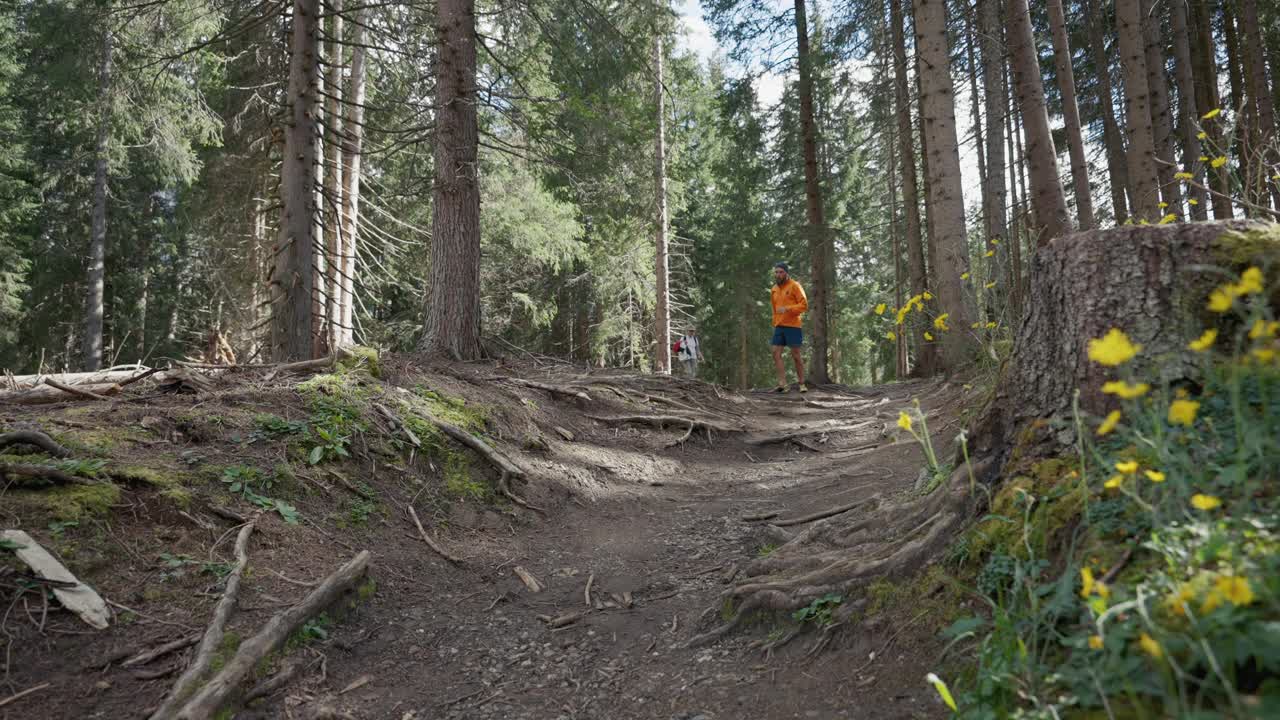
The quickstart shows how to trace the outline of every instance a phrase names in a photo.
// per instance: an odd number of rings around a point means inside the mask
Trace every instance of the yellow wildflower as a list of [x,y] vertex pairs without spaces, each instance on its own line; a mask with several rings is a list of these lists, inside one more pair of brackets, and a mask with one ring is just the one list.
[[1215,584],[1215,591],[1222,595],[1229,602],[1237,606],[1245,606],[1254,603],[1255,596],[1247,578],[1231,575],[1225,575],[1218,578]]
[[932,300],[934,297],[930,292],[926,291],[925,291],[922,296],[924,300]]
[[1197,135],[1196,137],[1201,140],[1203,140],[1207,138],[1207,132],[1203,131],[1200,131]]
[[1135,474],[1139,468],[1139,463],[1136,461],[1130,460],[1115,463],[1115,469],[1119,472],[1125,474]]
[[1168,412],[1168,421],[1172,424],[1178,424],[1190,427],[1194,423],[1200,404],[1198,401],[1180,399],[1176,399],[1170,405]]
[[1162,217],[1158,224],[1168,224],[1173,222],[1177,219],[1175,214],[1170,213]]
[[946,323],[947,318],[949,317],[949,313],[942,313],[934,320],[933,324],[935,328],[946,332],[949,328]]
[[1121,410],[1112,410],[1106,417],[1097,429],[1095,433],[1099,436],[1104,436],[1112,432],[1118,424],[1122,416]]
[[1215,589],[1208,593],[1201,605],[1201,613],[1206,614],[1211,613],[1223,604],[1225,597]]
[[1188,198],[1188,203],[1193,206],[1199,205],[1198,204],[1199,200],[1193,198],[1189,199]]
[[986,325],[987,330],[988,329],[993,329],[997,327],[997,323],[993,321],[989,321]]
[[1224,285],[1212,291],[1209,296],[1208,309],[1217,313],[1224,313],[1230,310],[1234,302],[1234,287],[1229,285]]
[[945,682],[940,679],[937,675],[930,673],[926,676],[926,681],[930,682],[946,705],[954,712],[958,712],[958,707]]
[[968,280],[970,276],[970,272],[965,272],[960,276],[962,280]]
[[1119,488],[1123,481],[1123,476],[1119,475],[1114,475],[1103,484],[1106,489],[1113,490]]
[[994,250],[988,250],[984,255],[984,257],[989,258],[994,256],[995,252]]
[[1265,363],[1270,363],[1276,356],[1276,350],[1269,348],[1257,348],[1252,351],[1252,355],[1260,362]]
[[1216,117],[1221,114],[1221,108],[1215,108],[1202,115],[1202,120],[1207,120],[1212,119]]
[[971,326],[972,329],[979,329],[981,326],[981,322],[974,322]]
[[1103,338],[1091,339],[1088,346],[1088,355],[1090,360],[1106,366],[1117,366],[1129,361],[1142,349],[1141,345],[1132,343],[1124,332],[1113,327]]
[[1210,160],[1209,156],[1202,155],[1200,156],[1199,156],[1198,160],[1202,162],[1206,162]]
[[1240,282],[1234,286],[1237,295],[1259,294],[1263,292],[1263,278],[1262,271],[1257,267],[1250,267],[1242,273]]
[[1218,333],[1217,329],[1208,329],[1196,340],[1189,343],[1188,348],[1197,352],[1204,352],[1211,348],[1215,343]]
[[986,283],[984,287],[988,289],[994,288],[997,284],[997,282],[993,281],[992,282]]
[[1150,385],[1146,383],[1139,383],[1131,385],[1123,381],[1107,381],[1102,387],[1103,394],[1112,394],[1124,399],[1133,399],[1144,396],[1150,389]]
[[887,309],[887,305],[884,303],[880,303],[874,308],[874,312],[878,315],[882,316]]
[[1139,641],[1140,646],[1147,654],[1156,659],[1163,658],[1163,649],[1159,643],[1147,633],[1144,632],[1140,634]]
[[1094,593],[1095,586],[1095,580],[1091,568],[1083,567],[1080,571],[1082,581],[1081,598],[1087,598]]
[[1222,503],[1221,499],[1215,496],[1197,493],[1191,499],[1192,506],[1199,510],[1206,511],[1212,510],[1219,507]]
[[1249,338],[1254,340],[1265,337],[1270,338],[1275,336],[1280,328],[1280,322],[1276,321],[1265,321],[1259,318],[1255,322],[1251,328],[1249,334]]
[[1000,242],[998,238],[993,238],[989,240],[989,242],[992,246],[997,246],[1001,243]]
[[1193,174],[1188,172],[1179,172],[1174,175],[1175,179],[1184,180],[1190,180],[1194,178]]
[[912,421],[909,415],[904,411],[900,411],[900,415],[897,422],[898,426],[904,430],[911,431],[912,429]]
[[1196,597],[1197,593],[1191,583],[1182,583],[1176,592],[1167,597],[1165,602],[1173,612],[1179,615],[1186,615],[1186,606],[1189,606]]
[[1166,476],[1163,472],[1152,470],[1146,470],[1144,473],[1147,478],[1153,482],[1158,483],[1164,482],[1166,480]]
[[1220,168],[1227,163],[1227,158],[1224,156],[1218,156],[1213,159],[1210,163],[1212,168]]
[[885,334],[886,339],[894,343],[897,339],[896,332],[890,331]]
[[1170,205],[1166,202],[1162,201],[1158,203],[1158,207],[1161,209],[1165,209]]
[[1089,647],[1094,650],[1101,650],[1104,645],[1103,638],[1098,635],[1092,635],[1088,641]]
[[923,333],[923,337],[928,341],[934,341],[934,336],[929,332],[927,331]]

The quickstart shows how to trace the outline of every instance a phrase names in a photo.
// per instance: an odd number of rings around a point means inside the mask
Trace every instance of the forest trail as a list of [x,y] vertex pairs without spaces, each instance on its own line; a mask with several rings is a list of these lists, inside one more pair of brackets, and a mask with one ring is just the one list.
[[[391,383],[414,388],[407,379],[496,408],[495,444],[525,468],[531,482],[516,489],[548,514],[464,502],[430,516],[407,477],[375,467],[370,485],[387,498],[387,513],[362,527],[347,524],[331,499],[298,497],[303,527],[261,523],[250,553],[251,570],[232,624],[245,638],[274,612],[305,594],[299,583],[321,578],[357,549],[371,549],[377,591],[290,654],[305,666],[289,686],[237,713],[236,718],[681,718],[938,718],[945,710],[924,680],[939,652],[938,621],[911,607],[881,607],[810,654],[824,635],[811,621],[794,640],[767,654],[760,646],[800,626],[789,617],[762,617],[719,642],[689,649],[687,641],[720,621],[721,594],[738,568],[785,540],[784,530],[750,518],[767,515],[774,524],[802,518],[871,496],[912,493],[923,461],[917,444],[892,432],[899,411],[919,398],[937,445],[958,432],[957,406],[967,389],[955,383],[924,381],[855,390],[831,385],[808,392],[737,394],[686,380],[562,367],[532,370],[463,365],[437,373],[393,369]],[[128,494],[98,542],[120,541],[125,550],[88,577],[104,595],[138,611],[132,629],[119,622],[102,637],[84,640],[66,613],[53,615],[60,632],[39,634],[13,616],[6,627],[18,650],[6,684],[13,692],[50,680],[58,695],[30,696],[0,710],[0,717],[140,717],[138,708],[152,708],[173,680],[167,674],[110,667],[84,675],[75,667],[127,644],[158,645],[182,628],[203,629],[220,589],[216,581],[158,573],[149,558],[230,554],[209,547],[217,532],[195,532],[184,519]],[[153,398],[143,402],[43,410],[40,421],[89,429],[99,420],[155,426],[155,416],[190,417],[191,400]],[[237,440],[233,410],[273,406],[288,418],[287,408],[253,392],[231,392],[196,403],[218,429],[188,425],[182,458],[217,454],[216,432]],[[730,431],[695,432],[681,445],[686,425],[661,428],[597,419],[667,412],[695,417]],[[397,508],[415,502],[432,532],[463,561],[455,567],[425,548]],[[592,402],[515,384],[519,380],[590,389]],[[543,587],[532,593],[515,571],[518,566]],[[5,425],[32,425],[35,416],[4,417]],[[541,447],[530,449],[529,431],[541,435]],[[229,448],[244,462],[244,444]],[[435,464],[410,458],[409,467]]]

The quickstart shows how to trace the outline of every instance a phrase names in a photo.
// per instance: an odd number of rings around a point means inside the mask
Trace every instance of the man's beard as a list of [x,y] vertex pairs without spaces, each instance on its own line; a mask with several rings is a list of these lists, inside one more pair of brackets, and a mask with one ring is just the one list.
[[779,286],[783,285],[787,281],[788,277],[784,275],[785,276],[779,277],[775,276],[775,284]]

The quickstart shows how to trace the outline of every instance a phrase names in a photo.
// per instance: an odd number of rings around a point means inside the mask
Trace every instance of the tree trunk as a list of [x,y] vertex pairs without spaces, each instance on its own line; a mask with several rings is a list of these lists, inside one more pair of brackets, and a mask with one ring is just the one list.
[[[1175,0],[1170,4],[1175,68],[1175,76],[1178,93],[1178,127],[1183,142],[1182,171],[1194,174],[1196,182],[1203,185],[1203,173],[1198,158],[1201,153],[1201,145],[1198,136],[1197,124],[1199,116],[1197,109],[1187,19],[1187,9],[1184,0]],[[1190,216],[1197,221],[1207,220],[1208,207],[1204,191],[1194,187],[1189,187]]]
[[[907,272],[912,296],[925,293],[927,279],[921,223],[918,184],[915,162],[916,157],[910,99],[908,94],[907,63],[905,48],[904,21],[900,0],[889,0],[894,60],[894,88],[897,140],[902,164],[902,185],[907,258]],[[925,344],[921,336],[923,330],[914,325],[911,332],[917,348],[917,370],[923,374],[931,374],[935,365],[933,346]],[[898,328],[898,335],[906,335],[906,328]]]
[[327,0],[329,8],[325,113],[325,139],[326,155],[331,158],[325,165],[325,178],[322,192],[325,246],[326,250],[325,343],[329,349],[337,348],[343,340],[341,329],[341,264],[345,251],[346,239],[342,232],[343,152],[342,95],[343,35],[342,0]]
[[1145,45],[1147,80],[1150,96],[1154,145],[1157,159],[1156,170],[1160,185],[1160,195],[1165,207],[1161,209],[1161,217],[1172,214],[1176,220],[1182,220],[1181,200],[1178,181],[1174,177],[1175,172],[1171,105],[1168,91],[1169,81],[1166,70],[1166,51],[1161,32],[1161,16],[1148,0],[1142,0],[1141,7]]
[[[979,0],[979,13],[978,24],[980,33],[986,122],[986,149],[987,171],[983,179],[983,217],[988,236],[984,241],[996,246],[996,254],[993,259],[1001,261],[992,265],[990,279],[1001,280],[1000,263],[1007,268],[1010,264],[1006,199],[1006,175],[1008,168],[1005,151],[1007,86],[1005,82],[1004,61],[1003,25],[999,0]],[[1012,299],[1009,288],[1003,282],[996,290],[995,297]],[[988,303],[988,314],[994,309],[998,312],[1001,302]]]
[[748,390],[750,386],[750,362],[749,353],[750,347],[748,325],[748,319],[752,316],[754,309],[749,302],[743,302],[741,306],[738,327],[738,389],[744,391]]
[[[1280,164],[1280,151],[1276,150],[1280,139],[1276,131],[1275,111],[1267,77],[1266,58],[1259,23],[1256,0],[1240,0],[1240,14],[1249,74],[1247,81],[1250,99],[1256,109],[1257,129],[1255,147],[1261,167],[1258,180],[1263,185],[1256,202],[1265,207],[1268,194],[1275,202],[1276,208],[1280,210],[1280,188],[1272,177],[1277,172],[1274,168]],[[1280,69],[1273,68],[1273,72],[1280,72]]]
[[1108,29],[1104,15],[1096,11],[1093,0],[1084,0],[1085,13],[1090,24],[1090,49],[1098,83],[1098,102],[1102,119],[1114,220],[1117,225],[1123,225],[1128,218],[1128,172],[1123,137],[1116,120],[1114,109],[1114,93],[1110,73],[1110,62],[1105,45]]
[[95,151],[95,168],[87,281],[85,320],[85,331],[83,341],[83,362],[85,370],[94,371],[101,367],[103,348],[105,263],[105,250],[107,227],[107,205],[109,160],[108,154],[110,137],[113,37],[108,29],[103,31],[98,88],[99,115]]
[[[1189,0],[1191,4],[1191,26],[1194,30],[1191,47],[1196,95],[1196,104],[1201,114],[1222,107],[1218,84],[1219,76],[1216,59],[1216,48],[1213,37],[1213,19],[1208,0]],[[1226,167],[1207,170],[1209,187],[1216,192],[1211,196],[1215,219],[1230,219],[1234,215],[1229,198],[1230,187]],[[1223,139],[1220,122],[1205,122],[1203,128],[1207,135],[1207,144],[1211,147],[1223,147]]]
[[343,340],[338,345],[354,344],[354,280],[357,269],[358,240],[360,223],[359,206],[360,199],[363,132],[363,107],[365,100],[365,72],[366,50],[363,46],[366,12],[362,9],[357,13],[352,29],[352,55],[346,94],[346,116],[344,120],[342,199],[343,214],[341,236],[344,241],[344,252],[341,259],[342,271],[340,280],[341,290],[339,331]]
[[1061,93],[1066,135],[1071,161],[1071,168],[1079,229],[1086,230],[1096,226],[1093,210],[1081,124],[1077,101],[1071,52],[1062,0],[1047,0],[1059,88]]
[[477,100],[475,83],[476,69],[475,17],[474,0],[439,0],[436,23],[439,54],[437,61],[436,96],[435,182],[433,192],[431,263],[424,335],[420,348],[429,356],[450,358],[461,361],[479,359],[481,352],[480,264]]
[[[1014,166],[1020,163],[1015,140],[1016,127],[1013,121],[1012,100],[1007,92],[1001,97],[1002,110],[1008,118],[1006,139],[1010,168],[1009,186],[1010,192],[1010,226],[1006,245],[1009,261],[1007,277],[1004,279],[1008,287],[1006,291],[1009,304],[1009,317],[1016,321],[1022,315],[1021,272],[1021,248],[1019,220],[1020,195]],[[1007,86],[1007,66],[1002,73],[1003,84]]]
[[655,223],[655,269],[656,283],[655,334],[657,343],[656,354],[656,371],[663,374],[671,374],[669,279],[667,193],[665,131],[665,109],[663,79],[663,39],[659,34],[654,41],[655,86],[654,90],[656,130],[654,175],[655,181],[656,214]]
[[[894,128],[890,126],[886,157],[889,174],[889,189],[890,199],[889,206],[890,226],[894,271],[894,308],[900,308],[904,301],[901,239],[899,233],[897,198],[897,162],[898,152]],[[895,380],[905,380],[909,371],[907,360],[905,333],[899,328],[895,335],[894,345],[895,349]]]
[[1144,37],[1142,30],[1140,0],[1116,0],[1116,20],[1120,59],[1124,77],[1126,119],[1128,142],[1128,161],[1132,208],[1135,219],[1155,222],[1161,217],[1158,191],[1159,183],[1154,159],[1155,151]]
[[961,275],[969,270],[966,224],[955,119],[955,102],[950,70],[950,56],[947,39],[947,14],[944,0],[914,0],[916,49],[923,71],[921,75],[921,106],[927,140],[931,194],[936,202],[935,212],[937,265],[933,272],[941,312],[949,313],[954,330],[943,334],[941,340],[943,364],[948,371],[957,370],[972,358],[973,339],[968,330],[970,323],[970,303]]
[[826,246],[831,240],[825,226],[823,203],[820,185],[817,160],[817,131],[814,109],[812,67],[806,15],[806,0],[794,0],[794,7],[799,74],[800,111],[803,140],[807,230],[811,262],[810,306],[812,349],[808,375],[813,382],[823,384],[828,382],[828,353],[829,273],[828,260],[830,256]]
[[[1038,227],[1035,234],[1037,247],[1071,231],[1056,160],[1057,155],[1049,125],[1047,110],[1035,42],[1027,0],[1008,0],[1010,54],[1017,90],[1019,109],[1025,129],[1032,199]],[[1088,195],[1086,178],[1084,195]],[[1069,62],[1066,71],[1070,75]]]
[[320,75],[317,62],[319,49],[318,26],[320,0],[293,0],[289,89],[289,118],[284,129],[285,143],[280,183],[282,206],[279,247],[275,251],[275,266],[273,275],[272,358],[282,362],[309,359],[313,353],[314,254],[316,243],[316,173],[318,134],[316,118],[320,105],[317,89]]
[[1071,420],[1077,389],[1080,410],[1088,416],[1101,417],[1116,407],[1116,399],[1100,391],[1104,382],[1118,378],[1115,370],[1089,361],[1088,342],[1117,327],[1143,348],[1139,356],[1122,371],[1155,384],[1197,377],[1203,366],[1185,350],[1187,342],[1199,335],[1203,327],[1205,302],[1210,290],[1223,280],[1212,268],[1276,259],[1280,249],[1274,242],[1255,248],[1265,257],[1241,259],[1239,242],[1224,231],[1266,227],[1242,221],[1227,223],[1131,227],[1073,234],[1038,250],[1031,267],[1031,288],[1035,299],[1018,329],[1012,358],[987,415],[980,423],[971,452],[978,458],[992,452],[1003,457],[1013,448],[1028,457],[1059,451],[1075,441],[1073,425],[1040,423],[1051,418]]

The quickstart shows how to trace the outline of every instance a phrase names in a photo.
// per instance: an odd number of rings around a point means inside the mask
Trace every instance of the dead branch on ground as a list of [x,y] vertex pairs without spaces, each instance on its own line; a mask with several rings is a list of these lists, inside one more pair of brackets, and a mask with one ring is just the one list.
[[0,477],[5,476],[13,478],[22,477],[39,479],[59,484],[94,485],[101,484],[96,481],[72,475],[56,467],[45,465],[6,463],[0,463]]
[[66,458],[71,456],[72,452],[55,441],[45,433],[33,430],[21,430],[0,434],[0,449],[15,444],[26,444],[38,447],[50,455],[57,458]]
[[454,565],[462,565],[462,560],[448,552],[428,535],[415,510],[412,505],[408,505],[407,510],[418,530],[421,538],[430,548],[442,557]]

